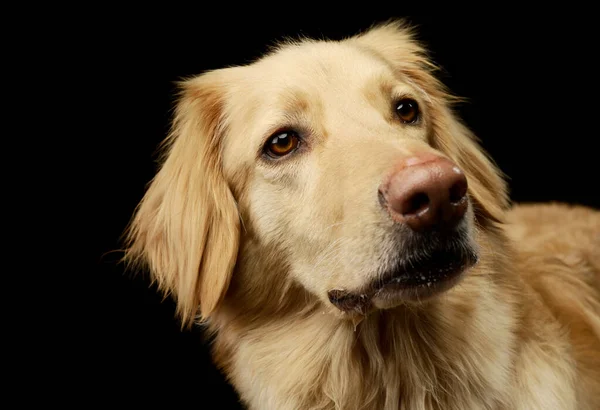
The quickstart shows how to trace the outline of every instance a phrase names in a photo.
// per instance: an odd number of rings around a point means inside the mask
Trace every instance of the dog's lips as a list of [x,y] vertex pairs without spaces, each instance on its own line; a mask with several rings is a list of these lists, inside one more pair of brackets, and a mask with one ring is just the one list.
[[473,252],[453,254],[441,253],[430,258],[426,262],[416,265],[408,263],[401,264],[379,276],[377,280],[371,283],[364,292],[353,292],[337,289],[332,290],[328,292],[329,300],[339,309],[345,312],[351,312],[366,314],[372,307],[379,308],[384,308],[396,305],[402,301],[423,301],[451,288],[458,283],[467,269],[477,263],[478,256]]
[[447,260],[439,262],[432,258],[431,262],[416,268],[402,266],[383,275],[383,279],[373,287],[378,292],[390,286],[395,286],[403,288],[424,287],[430,287],[436,283],[448,280],[464,271],[467,266],[474,264],[477,257],[475,256],[453,260]]
[[451,288],[459,282],[462,277],[464,272],[476,262],[476,258],[462,262],[450,263],[444,266],[439,265],[430,267],[430,269],[411,273],[402,272],[397,275],[391,275],[388,280],[381,283],[371,298],[371,303],[374,307],[383,308],[395,305],[400,301],[424,301]]

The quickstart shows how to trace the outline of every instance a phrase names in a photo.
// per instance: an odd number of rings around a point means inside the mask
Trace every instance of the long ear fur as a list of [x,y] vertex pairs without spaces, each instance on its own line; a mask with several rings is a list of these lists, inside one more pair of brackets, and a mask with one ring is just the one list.
[[171,133],[164,142],[161,168],[151,183],[135,214],[127,233],[126,261],[136,263],[142,263],[150,269],[153,278],[164,292],[173,296],[177,303],[177,312],[185,326],[194,322],[199,306],[201,318],[207,318],[215,308],[227,290],[238,252],[240,221],[236,203],[223,175],[221,164],[220,142],[225,130],[225,120],[223,112],[225,89],[224,74],[226,70],[217,70],[184,82],[176,111]]
[[482,222],[501,222],[509,203],[506,184],[500,171],[481,148],[476,137],[468,129],[452,112],[451,104],[461,99],[453,97],[446,88],[434,75],[436,67],[428,58],[425,50],[414,38],[413,29],[400,20],[377,26],[354,38],[358,45],[388,62],[393,69],[410,80],[426,94],[433,120],[431,144],[446,154],[462,168],[468,178],[470,194],[474,202],[478,219]]

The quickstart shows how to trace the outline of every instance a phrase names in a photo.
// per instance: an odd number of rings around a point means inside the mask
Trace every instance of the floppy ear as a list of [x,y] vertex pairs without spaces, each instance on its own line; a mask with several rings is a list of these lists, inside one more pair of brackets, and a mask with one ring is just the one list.
[[475,206],[476,215],[481,222],[493,221],[498,222],[502,221],[509,202],[506,184],[500,171],[480,146],[476,137],[457,117],[452,111],[451,104],[461,100],[451,95],[443,84],[433,75],[437,68],[429,59],[424,48],[414,39],[414,30],[402,21],[396,21],[377,26],[353,39],[358,45],[388,62],[397,73],[410,81],[424,92],[431,114],[432,122],[431,145],[443,152],[457,164],[466,174],[469,184],[469,192]]
[[161,168],[150,184],[144,197],[138,207],[127,233],[127,243],[126,260],[134,263],[142,263],[149,268],[153,278],[164,292],[173,296],[177,303],[177,312],[185,326],[194,322],[199,306],[201,318],[205,319],[210,315],[224,295],[228,287],[238,251],[240,222],[236,202],[225,180],[221,166],[221,139],[225,132],[224,99],[226,87],[225,70],[213,71],[182,83],[182,87],[171,132],[163,143]]

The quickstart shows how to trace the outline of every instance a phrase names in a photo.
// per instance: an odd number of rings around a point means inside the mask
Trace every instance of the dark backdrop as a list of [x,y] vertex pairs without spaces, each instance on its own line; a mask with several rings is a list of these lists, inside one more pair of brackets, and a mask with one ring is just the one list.
[[[87,205],[92,239],[83,245],[95,265],[85,306],[70,318],[78,335],[73,346],[79,370],[75,378],[85,390],[92,388],[88,399],[109,398],[154,402],[160,399],[197,401],[197,408],[228,408],[235,405],[236,397],[212,365],[199,331],[180,331],[171,300],[162,301],[143,273],[136,277],[125,274],[118,261],[119,238],[156,169],[155,149],[167,132],[174,99],[174,82],[183,77],[228,65],[244,63],[260,55],[271,42],[286,36],[304,35],[342,38],[386,18],[404,16],[400,7],[377,10],[342,10],[324,15],[318,10],[253,17],[252,11],[240,11],[233,8],[209,12],[179,10],[184,22],[176,14],[150,19],[140,14],[122,15],[114,13],[79,22],[86,34],[80,53],[78,87],[85,97],[73,103],[83,105],[90,134],[83,136],[93,170],[92,196]],[[598,89],[596,67],[590,59],[596,52],[596,27],[589,24],[584,13],[547,12],[543,15],[528,16],[496,10],[492,15],[409,15],[409,19],[420,26],[420,37],[430,47],[434,60],[443,67],[442,79],[457,94],[469,98],[459,111],[510,179],[511,195],[515,201],[564,201],[600,207],[597,148]]]

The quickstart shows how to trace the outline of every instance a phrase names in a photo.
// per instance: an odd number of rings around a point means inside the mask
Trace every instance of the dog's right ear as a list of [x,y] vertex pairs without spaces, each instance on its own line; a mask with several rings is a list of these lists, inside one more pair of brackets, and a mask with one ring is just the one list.
[[226,118],[224,111],[229,69],[213,71],[183,82],[171,132],[164,142],[162,148],[161,168],[150,184],[144,197],[138,206],[127,232],[126,261],[135,264],[141,263],[150,270],[152,276],[162,290],[173,296],[177,304],[177,312],[185,326],[191,324],[198,314],[199,307],[201,319],[207,319],[224,295],[228,287],[238,252],[240,221],[236,202],[223,175],[221,156],[221,141],[226,129]]

